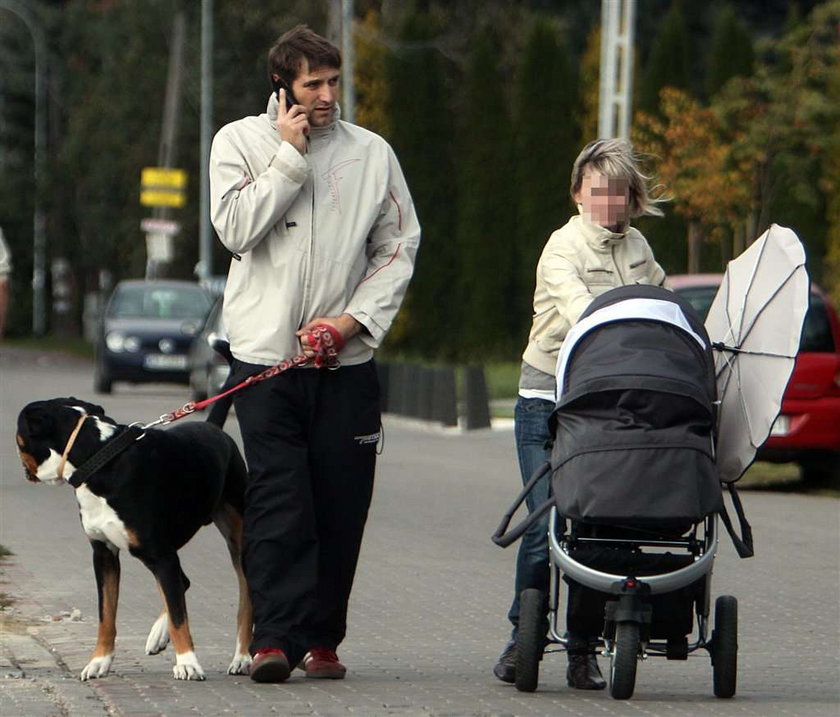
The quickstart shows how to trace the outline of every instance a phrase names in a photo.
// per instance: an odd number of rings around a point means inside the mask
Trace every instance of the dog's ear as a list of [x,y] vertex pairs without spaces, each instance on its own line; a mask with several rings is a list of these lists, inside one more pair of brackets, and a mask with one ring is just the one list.
[[66,403],[81,407],[89,415],[101,417],[105,417],[105,411],[103,407],[71,396],[70,398],[65,399]]
[[18,433],[22,436],[36,438],[49,436],[54,432],[55,428],[52,411],[48,410],[43,404],[43,401],[30,404],[24,408],[19,417],[18,428]]

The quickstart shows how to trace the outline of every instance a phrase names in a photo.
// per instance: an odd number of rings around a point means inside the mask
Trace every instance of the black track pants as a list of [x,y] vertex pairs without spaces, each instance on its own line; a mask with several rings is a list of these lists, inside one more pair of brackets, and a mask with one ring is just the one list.
[[[315,647],[336,648],[345,636],[347,607],[372,492],[380,424],[379,389],[375,366],[373,362],[337,369],[293,369],[235,393],[235,404],[249,470],[244,521],[244,568],[254,609],[252,652],[269,646],[282,648],[293,665],[308,649]],[[236,382],[264,368],[237,361],[232,364]]]

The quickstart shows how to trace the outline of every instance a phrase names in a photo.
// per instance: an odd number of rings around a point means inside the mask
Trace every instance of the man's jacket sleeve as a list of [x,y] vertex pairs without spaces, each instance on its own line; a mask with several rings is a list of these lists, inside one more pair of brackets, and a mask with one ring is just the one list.
[[367,270],[345,310],[368,330],[361,334],[362,341],[373,348],[378,347],[390,328],[403,299],[412,274],[421,231],[410,194],[400,167],[392,150],[388,147],[389,179],[385,196],[380,206],[379,217],[369,235],[367,243]]
[[266,170],[257,176],[251,176],[242,154],[228,135],[222,131],[214,138],[209,162],[211,219],[223,245],[231,252],[239,254],[252,250],[282,217],[299,193],[307,175],[307,163],[291,144],[283,141]]

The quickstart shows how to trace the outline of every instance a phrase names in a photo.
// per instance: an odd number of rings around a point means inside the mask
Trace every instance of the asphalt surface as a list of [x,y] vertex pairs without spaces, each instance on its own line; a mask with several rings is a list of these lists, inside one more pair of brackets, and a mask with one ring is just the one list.
[[[339,653],[349,672],[345,681],[309,681],[299,671],[284,685],[262,685],[224,674],[234,649],[235,581],[222,540],[212,527],[204,528],[182,552],[182,563],[192,582],[187,600],[197,655],[208,677],[205,682],[175,681],[172,676],[173,652],[145,656],[145,637],[160,608],[152,575],[130,555],[123,555],[116,655],[109,677],[82,683],[78,678],[97,639],[96,598],[88,543],[80,527],[73,489],[26,483],[13,446],[17,412],[30,400],[71,395],[92,400],[92,366],[83,360],[0,346],[0,543],[13,553],[0,564],[0,716],[74,715],[369,715],[831,715],[840,715],[840,562],[840,502],[832,498],[749,491],[742,496],[755,534],[757,556],[740,561],[725,536],[715,562],[712,595],[737,595],[740,615],[738,693],[731,701],[713,698],[711,661],[703,650],[681,663],[651,658],[639,666],[634,697],[626,702],[613,701],[606,692],[578,692],[565,687],[565,656],[547,654],[541,667],[539,691],[529,695],[497,681],[490,672],[508,632],[505,617],[511,590],[514,549],[500,550],[488,538],[518,488],[511,430],[447,431],[385,417],[385,448],[379,464],[375,494],[350,607],[348,636]],[[98,400],[120,422],[148,421],[188,400],[184,387],[116,385],[116,394]],[[238,439],[235,420],[227,427]]]

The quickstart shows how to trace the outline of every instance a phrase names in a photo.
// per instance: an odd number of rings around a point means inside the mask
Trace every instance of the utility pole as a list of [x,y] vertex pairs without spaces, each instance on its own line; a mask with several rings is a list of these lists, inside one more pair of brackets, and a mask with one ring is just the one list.
[[210,218],[209,157],[212,138],[213,96],[213,47],[214,43],[213,28],[213,0],[202,0],[201,14],[201,82],[200,135],[200,225],[199,248],[199,280],[208,280],[212,275],[212,230]]
[[33,334],[38,337],[43,336],[46,330],[46,299],[45,294],[46,254],[45,214],[43,209],[42,190],[46,141],[46,86],[45,75],[47,54],[47,45],[43,28],[31,13],[28,7],[16,0],[0,0],[0,9],[8,11],[19,18],[27,28],[33,40],[35,77],[34,187],[33,238],[33,272],[32,277],[33,299],[32,328]]
[[630,120],[632,108],[632,85],[633,51],[636,0],[601,0],[601,48],[598,134],[600,138],[629,137]]
[[354,52],[352,26],[354,11],[354,0],[330,0],[328,7],[327,30],[327,38],[340,48],[342,56],[342,72],[341,85],[342,89],[341,104],[341,119],[353,123],[355,118],[354,60],[355,56]]
[[[157,166],[163,168],[172,168],[176,153],[176,137],[182,91],[182,75],[185,27],[185,14],[180,9],[175,15],[173,22],[172,41],[169,58],[165,99],[164,103],[161,136],[159,144]],[[157,278],[159,264],[171,261],[171,235],[151,232],[146,235],[147,251],[146,278]],[[153,218],[160,220],[169,219],[169,207],[159,207],[153,208]]]
[[343,76],[342,119],[353,124],[355,120],[355,98],[354,75],[354,65],[355,57],[353,41],[353,24],[354,4],[353,0],[341,0],[342,9],[341,24]]

